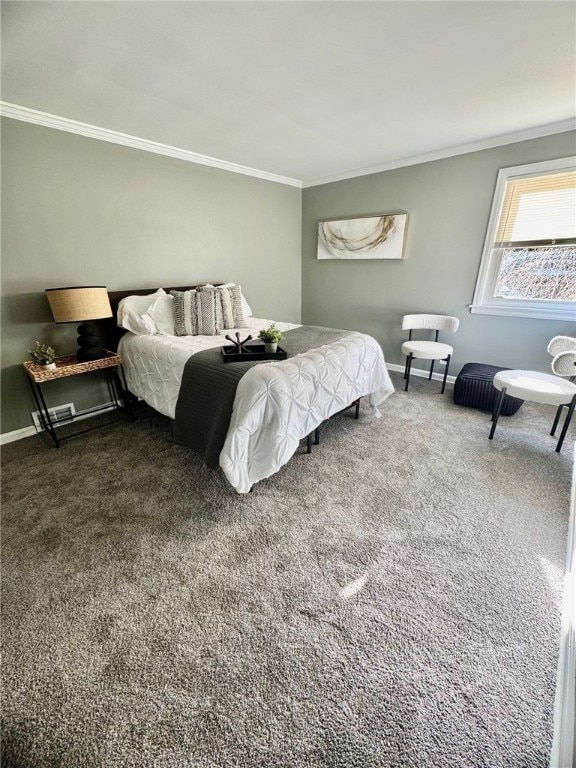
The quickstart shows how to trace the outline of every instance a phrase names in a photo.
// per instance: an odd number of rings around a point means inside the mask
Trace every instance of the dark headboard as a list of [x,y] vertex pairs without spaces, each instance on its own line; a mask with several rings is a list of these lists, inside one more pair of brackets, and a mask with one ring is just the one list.
[[[119,291],[108,291],[113,317],[102,321],[102,327],[106,340],[106,348],[113,351],[117,350],[120,339],[126,331],[116,325],[116,318],[119,302],[128,296],[137,295],[147,295],[155,292],[158,288],[147,288],[145,289],[134,289]],[[168,293],[172,290],[184,291],[193,289],[199,286],[192,286],[163,288]],[[211,285],[221,285],[221,282],[216,282]]]

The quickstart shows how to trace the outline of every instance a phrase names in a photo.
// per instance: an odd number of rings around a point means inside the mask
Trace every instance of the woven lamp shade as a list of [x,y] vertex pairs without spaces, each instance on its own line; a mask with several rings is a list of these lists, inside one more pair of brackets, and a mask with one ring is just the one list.
[[80,322],[112,317],[112,313],[107,290],[105,286],[88,286],[84,287],[74,287],[51,289],[46,290],[47,295],[54,319],[56,323]]

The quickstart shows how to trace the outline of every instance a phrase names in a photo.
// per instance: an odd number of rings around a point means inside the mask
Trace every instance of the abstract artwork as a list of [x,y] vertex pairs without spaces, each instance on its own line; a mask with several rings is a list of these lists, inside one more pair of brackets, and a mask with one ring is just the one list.
[[402,259],[407,219],[407,214],[387,214],[383,215],[334,221],[319,222],[318,229],[318,244],[317,259]]

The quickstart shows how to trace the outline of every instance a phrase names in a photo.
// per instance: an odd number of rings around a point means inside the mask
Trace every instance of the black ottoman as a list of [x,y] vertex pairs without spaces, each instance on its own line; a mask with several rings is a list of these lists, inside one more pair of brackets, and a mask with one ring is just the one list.
[[[493,411],[494,405],[499,392],[493,385],[493,380],[496,373],[500,371],[509,369],[491,365],[476,363],[467,363],[462,368],[455,381],[453,393],[455,403],[461,405],[487,411]],[[509,416],[515,414],[522,405],[523,400],[505,395],[500,415]]]

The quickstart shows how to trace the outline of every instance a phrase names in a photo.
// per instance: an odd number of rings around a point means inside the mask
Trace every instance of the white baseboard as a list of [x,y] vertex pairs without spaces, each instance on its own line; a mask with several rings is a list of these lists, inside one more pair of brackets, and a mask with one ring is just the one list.
[[550,761],[550,768],[564,768],[576,765],[576,727],[575,723],[576,675],[576,462],[573,475],[565,576],[558,665],[554,714],[553,744]]
[[[429,377],[429,370],[421,369],[412,367],[410,374],[412,376],[427,378]],[[393,364],[391,363],[386,363],[387,370],[398,372],[403,374],[405,369],[404,365]],[[438,381],[442,381],[445,374],[434,372],[432,378]],[[448,374],[447,379],[447,383],[455,383],[456,377]]]
[[[9,443],[38,434],[37,429],[33,426],[29,426],[24,428],[1,434],[0,435],[0,446]],[[411,368],[411,376],[428,378],[429,371],[417,368]],[[388,370],[401,373],[404,373],[404,366],[387,362],[386,366]],[[79,412],[73,422],[91,417],[97,414]],[[439,381],[443,381],[443,374],[434,372],[432,378]],[[448,383],[454,383],[456,377],[448,375],[447,380]],[[112,410],[114,406],[110,403],[108,408],[97,412],[102,413],[108,410]]]
[[[0,446],[6,444],[22,439],[39,434],[35,426],[31,426],[5,433],[0,434]],[[111,402],[102,406],[97,412],[85,411],[78,412],[74,418],[64,423],[69,424],[83,420],[114,410],[115,406]],[[59,424],[55,428],[57,429],[64,424]]]
[[32,436],[38,434],[36,429],[34,425],[27,427],[1,434],[0,437],[0,445],[3,445],[9,443]]

